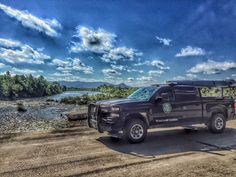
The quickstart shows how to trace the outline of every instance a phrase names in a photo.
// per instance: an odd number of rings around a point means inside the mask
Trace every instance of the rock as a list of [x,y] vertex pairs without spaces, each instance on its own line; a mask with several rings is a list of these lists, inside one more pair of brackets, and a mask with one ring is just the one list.
[[65,116],[69,121],[84,120],[87,119],[87,113],[81,113],[73,112],[69,112],[71,113],[67,113],[61,116]]
[[26,112],[27,110],[22,102],[18,102],[20,103],[17,103],[17,111],[20,112]]

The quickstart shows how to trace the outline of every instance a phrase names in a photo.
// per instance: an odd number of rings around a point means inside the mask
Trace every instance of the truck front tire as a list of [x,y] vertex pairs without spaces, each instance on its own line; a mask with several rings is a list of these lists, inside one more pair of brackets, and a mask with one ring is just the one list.
[[127,121],[125,127],[125,136],[129,143],[138,143],[143,142],[147,135],[147,126],[142,120],[138,119],[131,119]]
[[224,131],[226,124],[226,120],[224,115],[220,113],[216,113],[218,114],[214,114],[211,119],[209,123],[208,128],[212,133],[222,133]]

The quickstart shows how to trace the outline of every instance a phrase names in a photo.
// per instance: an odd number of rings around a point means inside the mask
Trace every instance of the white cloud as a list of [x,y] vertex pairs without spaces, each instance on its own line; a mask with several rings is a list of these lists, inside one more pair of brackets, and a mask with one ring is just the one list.
[[78,26],[76,29],[76,33],[73,37],[78,38],[81,40],[78,42],[72,41],[71,44],[70,48],[70,52],[78,53],[84,51],[94,52],[95,53],[102,54],[101,59],[106,62],[111,63],[117,63],[115,62],[122,59],[124,60],[128,60],[132,61],[137,57],[141,56],[143,54],[132,48],[128,48],[124,46],[120,47],[116,47],[114,44],[116,41],[116,35],[105,30],[100,28],[96,30],[82,26]]
[[148,72],[149,76],[159,76],[165,72],[161,70],[152,70]]
[[133,61],[135,57],[142,56],[142,53],[137,51],[137,50],[131,48],[123,47],[117,47],[119,48],[115,48],[108,50],[110,51],[104,54],[103,55],[101,59],[106,62],[114,62],[121,59],[127,59],[131,61]]
[[148,76],[143,76],[139,78],[136,79],[139,81],[152,81],[154,79],[152,77]]
[[92,74],[94,72],[93,67],[85,65],[79,58],[69,58],[69,59],[65,61],[66,60],[56,59],[52,60],[52,64],[56,65],[57,67],[58,65],[57,70],[58,70],[64,73],[67,73],[73,71],[81,71],[86,74]]
[[0,38],[0,47],[12,48],[19,47],[22,45],[19,41],[12,40],[10,39],[6,39]]
[[151,63],[151,65],[163,70],[168,70],[171,69],[167,66],[165,66],[165,63],[163,61],[159,60],[153,60]]
[[162,70],[168,70],[171,68],[167,66],[165,66],[165,63],[163,61],[159,60],[151,60],[153,61],[148,61],[140,62],[133,65],[136,66],[145,66],[143,65],[152,66]]
[[129,77],[127,80],[129,81],[127,82],[133,82],[134,80],[134,78],[133,77]]
[[42,32],[48,35],[48,36],[55,37],[59,36],[59,33],[53,28],[61,28],[61,24],[55,19],[49,20],[51,19],[42,19],[35,16],[31,14],[26,11],[21,11],[2,4],[0,2],[0,9],[2,10],[9,16],[16,19],[17,20],[24,26],[29,28],[34,29],[40,32]]
[[114,76],[121,75],[121,73],[113,69],[103,69],[102,71],[105,76],[109,77],[110,76]]
[[112,69],[121,71],[125,69],[126,68],[122,65],[117,65],[111,64]]
[[72,59],[72,70],[78,71],[82,71],[86,74],[92,74],[93,72],[93,67],[89,66],[87,66],[83,63],[81,61],[79,58],[76,58]]
[[89,51],[97,53],[103,53],[108,51],[113,47],[113,43],[116,37],[116,35],[112,33],[110,33],[100,28],[97,30],[92,29],[82,26],[78,26],[76,29],[76,34],[73,36],[81,39],[81,42],[72,42],[72,47],[71,45],[70,51],[76,53],[83,51]]
[[131,73],[130,72],[145,73],[144,72],[143,70],[131,69],[127,69],[127,72]]
[[0,63],[0,69],[4,68],[6,65],[4,63]]
[[173,80],[185,80],[187,78],[184,76],[177,76],[173,77]]
[[21,75],[29,74],[36,75],[36,73],[38,77],[39,76],[41,72],[42,73],[44,72],[41,70],[36,70],[24,68],[18,68],[12,67],[10,71],[12,74],[16,74]]
[[145,61],[143,62],[135,63],[134,66],[139,66],[150,65],[150,61]]
[[[50,59],[50,57],[39,51],[34,49],[30,46],[25,44],[20,43],[19,41],[15,41],[8,39],[1,39],[1,44],[2,44],[0,48],[0,58],[10,63],[24,63],[39,64],[43,64],[44,62],[44,60]],[[5,47],[14,47],[12,48],[3,48]],[[18,48],[13,48],[16,47]]]
[[180,53],[178,53],[174,56],[178,57],[182,57],[195,56],[201,56],[206,55],[206,53],[204,49],[198,47],[194,47],[188,46],[186,47],[181,49]]
[[52,63],[57,66],[61,66],[61,67],[70,65],[70,62],[69,61],[65,61],[60,59],[54,59],[53,58]]
[[189,73],[185,75],[187,76],[186,77],[189,79],[196,79],[197,77],[197,75]]
[[193,67],[187,72],[192,73],[196,73],[213,74],[217,74],[230,69],[236,69],[236,62],[228,62],[230,61],[218,62],[213,60],[209,60],[206,62],[200,63]]
[[162,38],[158,36],[156,36],[156,39],[159,40],[160,43],[166,46],[170,46],[171,45],[171,41],[173,40],[166,38]]
[[193,80],[197,78],[197,75],[189,73],[187,74],[184,75],[186,76],[177,76],[172,79],[174,80]]

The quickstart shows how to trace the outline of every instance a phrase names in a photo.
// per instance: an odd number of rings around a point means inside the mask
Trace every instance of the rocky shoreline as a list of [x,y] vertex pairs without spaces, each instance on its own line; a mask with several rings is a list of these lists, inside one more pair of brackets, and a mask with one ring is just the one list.
[[[37,131],[41,131],[53,129],[58,129],[65,128],[78,125],[79,124],[85,124],[87,121],[82,121],[72,122],[68,121],[66,117],[61,115],[67,114],[71,112],[80,114],[85,114],[87,111],[87,106],[80,106],[72,104],[63,104],[58,102],[52,101],[48,101],[42,98],[34,98],[30,99],[26,99],[14,101],[0,101],[0,134],[17,133],[22,132]],[[17,107],[20,101],[23,105],[26,110],[25,112],[21,112],[17,111]]]

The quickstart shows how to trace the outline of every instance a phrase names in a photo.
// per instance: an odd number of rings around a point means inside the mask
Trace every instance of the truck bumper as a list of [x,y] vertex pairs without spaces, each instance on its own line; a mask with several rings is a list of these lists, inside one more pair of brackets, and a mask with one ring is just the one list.
[[94,128],[98,130],[98,132],[102,133],[104,132],[108,132],[110,135],[118,137],[116,136],[120,136],[119,137],[123,134],[123,122],[121,118],[119,118],[116,120],[114,120],[114,122],[106,120],[106,118],[100,117],[98,115],[96,111],[92,112],[89,110],[93,109],[94,105],[90,105],[89,107],[88,118],[88,124],[90,128]]
[[228,112],[228,120],[231,120],[236,119],[236,111],[232,109],[231,108]]
[[101,133],[106,132],[110,133],[108,134],[115,137],[122,137],[123,135],[123,130],[122,125],[121,127],[119,123],[114,123],[112,124],[104,122],[98,122],[97,120],[91,119],[89,125],[90,123],[90,128],[95,128],[93,129],[99,130],[97,131]]

